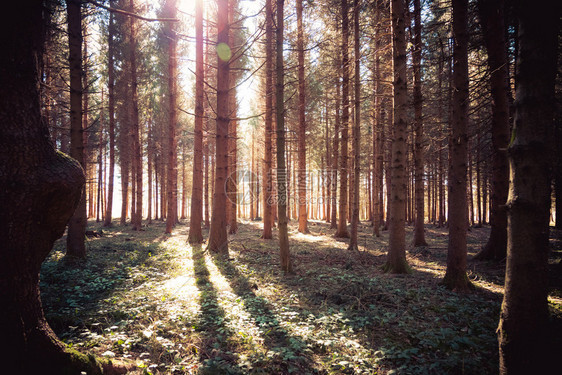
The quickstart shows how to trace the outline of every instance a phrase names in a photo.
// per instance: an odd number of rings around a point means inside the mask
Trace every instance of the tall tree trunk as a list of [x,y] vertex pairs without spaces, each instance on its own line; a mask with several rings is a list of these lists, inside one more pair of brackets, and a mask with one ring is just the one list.
[[380,129],[381,123],[381,101],[380,66],[380,56],[381,38],[379,24],[380,15],[379,2],[376,0],[375,7],[374,22],[375,42],[373,70],[372,74],[373,80],[373,91],[374,95],[373,102],[373,128],[372,137],[373,167],[373,233],[376,237],[380,237],[380,213],[381,209],[380,192],[382,188],[379,177],[382,172],[382,151],[380,148],[381,133]]
[[[82,96],[83,92],[82,81],[82,12],[80,3],[69,1],[67,5],[68,38],[69,46],[70,90],[70,113],[71,135],[71,143],[70,156],[79,162],[85,170],[84,147],[84,131],[82,121]],[[67,243],[67,250],[66,255],[68,259],[77,258],[85,258],[86,254],[85,239],[85,232],[87,224],[86,199],[86,191],[84,189],[78,206],[68,224]]]
[[483,249],[475,258],[499,260],[505,259],[507,246],[507,212],[503,207],[507,200],[509,180],[509,170],[506,152],[509,140],[509,107],[508,64],[504,22],[504,0],[483,1],[479,0],[478,5],[479,14],[483,27],[486,47],[488,54],[488,66],[491,76],[492,112],[492,171],[491,210],[490,214],[491,232],[487,243]]
[[455,41],[453,55],[454,70],[452,83],[454,88],[453,97],[452,117],[450,145],[449,190],[448,202],[449,212],[449,236],[446,273],[442,282],[447,288],[460,292],[464,292],[471,288],[471,284],[466,274],[467,250],[467,173],[468,113],[468,57],[467,53],[468,41],[468,0],[453,0],[453,35]]
[[283,54],[284,13],[284,0],[276,0],[276,19],[277,23],[276,34],[276,122],[277,141],[276,143],[277,155],[277,170],[278,218],[279,240],[281,268],[285,274],[292,273],[292,265],[289,246],[287,220],[287,187],[286,176],[285,153],[285,129],[284,118],[285,114],[284,105],[284,77]]
[[340,108],[340,81],[341,63],[339,55],[336,59],[337,63],[336,73],[337,71],[337,78],[335,84],[336,88],[335,107],[335,116],[334,129],[333,148],[332,175],[332,213],[330,229],[337,229],[337,220],[338,202],[337,198],[339,157],[339,149],[341,129]]
[[309,233],[307,218],[307,210],[306,206],[307,202],[306,192],[307,186],[306,145],[306,121],[305,114],[306,104],[305,81],[304,56],[304,47],[303,24],[302,15],[303,9],[302,0],[296,0],[297,30],[298,77],[298,119],[299,123],[298,130],[298,197],[298,223],[298,231],[302,233]]
[[216,137],[216,162],[215,183],[211,224],[208,245],[209,251],[224,255],[228,255],[228,249],[226,211],[225,209],[227,202],[225,190],[225,185],[227,176],[228,158],[228,140],[229,118],[230,113],[229,106],[229,91],[230,87],[229,66],[231,56],[231,52],[228,45],[230,29],[228,21],[229,5],[229,0],[218,0],[217,25],[218,34],[217,39],[217,53],[218,57],[217,61],[218,65],[217,74],[217,100]]
[[[229,120],[228,149],[229,153],[228,157],[229,163],[227,185],[227,189],[230,193],[228,197],[227,205],[230,207],[230,216],[228,219],[228,234],[235,234],[238,230],[237,214],[238,202],[238,195],[237,186],[238,182],[237,159],[237,129],[238,125],[237,114],[236,84],[238,76],[236,69],[230,69],[229,73],[230,77],[229,104]],[[230,0],[229,9],[229,25],[233,25],[236,19],[235,16],[238,0]],[[236,44],[233,31],[229,36],[229,45],[233,48]],[[233,64],[237,62],[240,56],[237,56],[232,59]]]
[[517,1],[516,12],[519,24],[519,42],[516,80],[517,84],[515,106],[514,136],[508,150],[510,173],[509,195],[507,200],[508,216],[508,236],[505,290],[498,331],[500,363],[500,374],[550,373],[556,367],[554,350],[549,354],[548,309],[547,295],[548,291],[549,214],[551,190],[550,171],[553,146],[552,141],[554,129],[554,85],[556,73],[556,55],[559,26],[560,5],[550,12],[530,1]]
[[191,201],[190,224],[188,242],[192,244],[198,244],[203,242],[203,237],[201,225],[203,218],[203,171],[202,166],[203,140],[204,92],[204,84],[205,74],[203,55],[203,0],[197,0],[195,6],[195,25],[196,51],[196,73],[195,96],[195,115],[193,173]]
[[413,62],[414,77],[413,98],[415,117],[414,129],[415,145],[414,155],[415,173],[415,224],[413,246],[428,246],[425,239],[424,222],[425,213],[424,202],[424,147],[422,103],[421,74],[421,54],[422,50],[421,31],[421,11],[420,0],[414,0],[414,39]]
[[[7,374],[58,374],[67,372],[78,373],[82,371],[101,374],[101,369],[92,362],[90,367],[86,356],[78,353],[74,356],[67,352],[65,345],[58,340],[45,319],[41,304],[39,286],[39,272],[42,263],[52,249],[54,241],[62,235],[68,222],[79,202],[85,181],[84,173],[78,162],[56,151],[50,141],[47,125],[41,117],[38,62],[42,59],[44,36],[48,13],[40,1],[18,1],[4,4],[3,11],[6,18],[0,26],[0,43],[4,51],[0,56],[0,161],[0,233],[3,243],[0,252],[0,298],[3,307],[0,311],[0,331],[6,343],[0,354],[3,372]],[[80,6],[78,2],[69,1],[73,38],[77,38],[76,32],[80,33]],[[75,49],[79,45],[73,45],[73,58],[80,58]],[[73,69],[78,67],[73,60]]]
[[[168,139],[167,172],[166,192],[167,196],[167,203],[166,226],[165,233],[170,234],[177,221],[177,138],[177,66],[177,37],[174,23],[169,22],[166,26],[167,35],[169,39],[168,42],[168,85],[169,115],[167,134]],[[177,0],[170,0],[166,3],[167,9],[167,16],[171,18],[175,18],[177,13]]]
[[393,72],[394,76],[393,87],[394,107],[393,140],[391,150],[391,175],[389,225],[389,245],[387,261],[384,271],[395,273],[406,273],[409,269],[405,254],[405,222],[406,186],[408,182],[406,166],[407,140],[407,92],[406,61],[405,16],[405,0],[391,0],[392,43],[393,49]]
[[359,204],[360,198],[359,194],[360,174],[360,106],[361,102],[360,97],[360,52],[359,35],[360,31],[359,26],[359,10],[360,0],[354,0],[354,7],[354,82],[354,116],[353,139],[353,144],[352,142],[354,161],[353,196],[351,222],[350,241],[348,246],[348,250],[357,250],[358,246],[357,242],[359,218]]
[[[143,186],[142,174],[142,154],[139,118],[138,95],[137,64],[137,30],[136,19],[130,16],[130,48],[131,102],[131,135],[133,151],[132,164],[134,172],[134,179],[133,183],[135,188],[135,208],[134,213],[131,218],[132,230],[140,230],[142,225]],[[130,7],[132,11],[136,10],[134,0],[130,0]]]
[[273,129],[272,125],[273,115],[272,113],[273,109],[273,17],[272,0],[266,0],[266,57],[265,70],[266,78],[265,89],[266,93],[265,102],[265,124],[264,137],[265,141],[264,152],[263,181],[263,230],[262,239],[271,239],[273,222],[272,217],[272,193],[273,189],[272,172],[272,133]]
[[342,42],[341,46],[342,58],[342,104],[341,127],[341,136],[340,175],[339,215],[337,230],[335,236],[341,238],[349,238],[349,233],[347,227],[348,201],[348,137],[349,115],[349,57],[348,36],[349,32],[348,21],[348,5],[347,0],[340,0],[341,7],[340,8],[342,20]]

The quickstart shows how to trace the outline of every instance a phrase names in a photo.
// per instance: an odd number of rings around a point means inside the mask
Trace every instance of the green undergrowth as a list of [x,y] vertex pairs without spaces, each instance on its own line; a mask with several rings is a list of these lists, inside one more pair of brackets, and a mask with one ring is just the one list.
[[[501,300],[501,281],[497,267],[484,263],[469,263],[469,278],[478,288],[469,294],[457,294],[437,285],[444,275],[446,255],[446,233],[444,229],[429,227],[425,234],[430,245],[423,249],[410,249],[407,261],[413,272],[408,275],[385,274],[380,267],[386,262],[387,232],[377,239],[370,235],[372,228],[360,225],[359,251],[346,251],[347,243],[333,238],[325,223],[310,222],[311,234],[300,234],[290,225],[291,248],[296,274],[287,277],[280,271],[277,240],[260,240],[260,223],[242,223],[238,233],[229,237],[229,258],[217,257],[205,251],[205,245],[191,247],[186,242],[188,228],[179,224],[173,236],[164,236],[163,223],[154,223],[138,233],[117,225],[105,231],[102,237],[88,240],[88,258],[77,265],[64,262],[64,238],[58,243],[43,267],[41,279],[42,296],[47,317],[57,333],[69,346],[78,350],[134,364],[138,374],[496,374],[498,365],[496,330]],[[480,228],[470,231],[470,252],[474,255],[486,238],[489,229]],[[559,299],[550,303],[560,311]]]

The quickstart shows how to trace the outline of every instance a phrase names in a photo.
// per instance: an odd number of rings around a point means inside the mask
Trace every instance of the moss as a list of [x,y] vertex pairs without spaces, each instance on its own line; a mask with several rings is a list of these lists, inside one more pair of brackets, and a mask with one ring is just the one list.
[[465,271],[461,273],[447,273],[443,279],[439,284],[445,287],[450,290],[457,292],[466,293],[475,290],[475,286],[471,283]]
[[103,374],[103,370],[102,363],[96,357],[91,354],[87,354],[81,353],[73,349],[67,348],[65,351],[68,360],[66,365],[62,366],[60,370],[60,374],[63,375],[79,374],[80,372],[84,371],[91,375]]
[[399,264],[392,264],[392,262],[388,261],[382,266],[382,271],[386,273],[401,274],[411,274],[412,270],[408,263],[407,263],[406,259],[402,259],[397,263]]

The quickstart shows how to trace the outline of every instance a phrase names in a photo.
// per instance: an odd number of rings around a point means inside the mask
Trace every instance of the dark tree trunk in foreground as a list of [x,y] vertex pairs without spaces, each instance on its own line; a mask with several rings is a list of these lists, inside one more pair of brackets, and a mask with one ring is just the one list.
[[508,150],[510,181],[508,201],[508,236],[505,290],[498,331],[500,362],[500,374],[549,374],[557,367],[554,363],[558,348],[550,348],[548,326],[548,258],[550,191],[550,172],[552,153],[554,93],[554,86],[556,71],[556,52],[560,13],[553,9],[547,11],[531,1],[520,1],[517,5],[519,47],[517,63],[514,135]]
[[348,136],[349,114],[349,62],[348,39],[349,30],[348,23],[348,5],[347,0],[341,0],[342,34],[342,68],[343,72],[342,77],[342,105],[341,126],[340,128],[341,134],[340,173],[340,182],[338,220],[338,226],[335,236],[341,238],[349,238],[349,233],[347,227],[348,199]]
[[467,232],[468,228],[467,205],[467,188],[468,100],[468,60],[467,56],[468,38],[467,20],[468,16],[468,0],[453,0],[453,35],[455,40],[453,54],[453,98],[450,146],[449,187],[448,203],[449,211],[449,236],[446,273],[442,282],[447,288],[462,292],[468,290],[471,285],[466,274],[467,254]]
[[281,268],[285,274],[292,273],[292,265],[289,246],[287,220],[287,186],[286,175],[285,154],[284,93],[284,77],[283,54],[283,37],[284,27],[283,23],[284,17],[284,0],[277,0],[276,15],[277,24],[276,35],[276,116],[277,138],[276,146],[277,150],[277,183],[278,205],[278,218],[279,240]]
[[203,163],[202,159],[203,153],[203,123],[204,109],[203,105],[204,99],[204,86],[203,41],[203,0],[197,0],[195,6],[195,27],[196,49],[196,73],[195,96],[194,158],[193,161],[193,170],[189,233],[188,242],[192,244],[202,243],[203,239],[201,224],[203,220]]
[[[166,226],[165,233],[170,234],[177,221],[177,137],[176,133],[177,123],[177,37],[175,29],[175,23],[169,22],[166,25],[166,31],[168,39],[168,96],[169,104],[167,138],[168,138],[167,161],[167,174],[166,193],[167,197]],[[166,4],[168,18],[175,18],[177,11],[177,4],[176,0],[168,0]]]
[[217,73],[217,96],[216,141],[215,145],[216,149],[216,166],[211,224],[208,243],[208,249],[212,252],[227,255],[228,249],[226,207],[227,202],[225,188],[225,184],[227,176],[228,158],[229,98],[228,94],[230,87],[229,80],[229,63],[231,55],[230,49],[228,46],[229,39],[228,8],[229,0],[218,0],[217,25],[218,32],[217,41],[217,51],[218,55],[217,62],[218,66]]
[[307,208],[307,202],[306,195],[307,183],[306,179],[307,175],[306,164],[306,124],[305,111],[306,107],[305,84],[304,57],[304,43],[302,15],[303,9],[302,0],[296,0],[297,28],[297,42],[298,64],[298,116],[299,120],[298,133],[298,174],[297,178],[298,194],[298,231],[302,233],[308,233]]
[[[68,37],[69,45],[70,94],[70,126],[71,140],[70,155],[80,163],[83,168],[85,168],[84,152],[84,131],[82,121],[82,95],[83,93],[82,82],[82,14],[80,2],[70,1],[67,4]],[[68,226],[66,259],[77,258],[85,258],[86,254],[85,239],[85,232],[87,223],[86,202],[86,193],[84,189],[78,206],[73,214]]]
[[422,99],[423,101],[421,86],[421,54],[422,50],[421,31],[421,11],[420,0],[414,0],[414,40],[413,63],[414,76],[413,99],[415,118],[414,126],[415,148],[414,152],[415,176],[415,224],[413,246],[428,246],[425,239],[424,222],[425,211],[424,204],[424,141],[423,130]]
[[359,25],[359,8],[360,0],[354,0],[353,18],[354,22],[354,111],[354,115],[353,136],[352,141],[354,161],[353,180],[352,188],[353,192],[351,221],[350,240],[347,250],[358,250],[358,242],[359,208],[360,159],[360,107],[361,103],[360,96],[360,53],[359,34],[360,30]]
[[391,159],[390,210],[388,215],[389,227],[389,244],[387,261],[384,268],[387,272],[398,273],[405,273],[409,270],[405,254],[405,214],[407,173],[406,169],[407,111],[408,100],[407,95],[405,21],[404,17],[405,5],[404,0],[391,0],[391,13],[393,48],[393,69],[394,79],[393,84],[394,106],[394,116],[393,133],[394,137],[391,147]]
[[264,149],[263,182],[263,230],[262,239],[271,239],[273,222],[272,217],[272,193],[273,189],[272,172],[272,134],[273,126],[272,124],[273,116],[272,112],[273,108],[273,19],[272,0],[266,0],[266,55],[265,72],[266,76],[265,89],[266,95],[265,102],[265,123],[264,140],[265,144]]
[[485,42],[488,55],[488,67],[491,77],[492,113],[492,150],[491,201],[490,219],[491,229],[490,236],[483,250],[474,258],[484,260],[502,260],[506,258],[507,238],[507,213],[504,207],[507,200],[509,180],[509,169],[506,152],[509,140],[509,107],[508,64],[504,22],[504,0],[479,0],[478,5],[480,18],[484,31]]
[[86,370],[89,374],[102,373],[94,359],[78,353],[71,355],[47,324],[42,310],[39,288],[39,273],[41,264],[51,250],[54,241],[61,236],[80,199],[85,180],[84,173],[78,162],[55,150],[49,139],[48,129],[40,114],[39,73],[37,69],[42,58],[46,13],[41,2],[32,1],[7,2],[3,8],[5,18],[0,26],[0,44],[4,47],[0,59],[0,199],[0,235],[3,241],[0,251],[0,332],[5,343],[0,354],[3,374],[46,374],[79,373]]

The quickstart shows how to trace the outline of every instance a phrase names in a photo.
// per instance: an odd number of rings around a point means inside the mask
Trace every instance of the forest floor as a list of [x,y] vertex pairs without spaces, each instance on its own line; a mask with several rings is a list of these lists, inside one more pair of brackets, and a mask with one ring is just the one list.
[[[447,229],[426,225],[426,238],[430,246],[408,250],[407,258],[413,272],[408,275],[384,274],[380,268],[385,261],[388,232],[382,230],[380,238],[371,236],[372,228],[365,222],[360,227],[360,251],[347,251],[347,241],[336,240],[326,223],[310,221],[310,234],[297,233],[294,220],[290,225],[290,242],[295,275],[285,276],[280,272],[277,240],[260,240],[262,222],[243,221],[238,233],[229,237],[229,259],[215,258],[205,250],[205,245],[191,247],[186,243],[188,226],[179,224],[172,235],[164,235],[164,223],[154,222],[137,233],[128,226],[104,227],[102,237],[87,239],[88,258],[80,264],[68,264],[64,260],[65,238],[58,241],[42,269],[41,286],[43,304],[48,321],[61,339],[74,348],[129,363],[133,374],[492,374],[498,371],[496,331],[502,295],[505,264],[471,261],[472,256],[485,244],[490,228],[472,228],[468,235],[469,254],[468,275],[477,288],[467,295],[451,292],[438,285],[444,274],[447,248]],[[554,347],[562,348],[562,233],[552,231],[550,310]],[[99,231],[102,225],[91,221],[88,229]],[[409,227],[407,243],[412,240]]]

